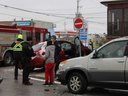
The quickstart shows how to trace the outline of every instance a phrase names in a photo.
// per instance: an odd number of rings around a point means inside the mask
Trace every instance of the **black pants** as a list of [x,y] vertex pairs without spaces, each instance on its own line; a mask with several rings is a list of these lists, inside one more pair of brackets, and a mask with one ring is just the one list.
[[60,62],[59,61],[60,56],[56,56],[58,57],[55,57],[55,66],[54,70],[55,68],[54,72],[55,70],[55,76],[56,74],[56,70],[57,72],[58,68]]
[[14,58],[15,63],[14,61],[15,66],[15,70],[14,75],[16,78],[18,76],[18,72],[19,62],[21,62],[21,58]]
[[30,71],[30,61],[27,63],[22,64],[23,68],[23,83],[28,83],[30,81],[28,79]]

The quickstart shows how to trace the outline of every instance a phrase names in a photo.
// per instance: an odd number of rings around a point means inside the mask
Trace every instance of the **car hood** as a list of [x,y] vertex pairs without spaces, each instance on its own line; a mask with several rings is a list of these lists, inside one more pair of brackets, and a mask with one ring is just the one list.
[[70,68],[77,67],[87,68],[88,60],[89,56],[83,56],[85,57],[80,57],[67,60],[67,61],[64,66],[65,71],[66,70]]

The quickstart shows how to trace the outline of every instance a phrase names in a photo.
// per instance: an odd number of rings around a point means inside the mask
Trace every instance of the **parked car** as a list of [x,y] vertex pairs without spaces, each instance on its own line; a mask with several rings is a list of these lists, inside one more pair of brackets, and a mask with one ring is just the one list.
[[0,83],[2,83],[3,79],[0,75]]
[[70,91],[71,92],[75,94],[86,92],[86,90],[88,86],[92,86],[104,88],[118,88],[127,89],[128,83],[127,84],[128,80],[128,37],[125,37],[121,38],[115,39],[105,44],[96,50],[95,50],[90,54],[87,56],[70,59],[65,61],[61,62],[59,66],[59,70],[57,71],[57,75],[56,75],[58,79],[62,84],[67,85],[67,86]]
[[[74,44],[70,42],[63,40],[58,40],[58,41],[60,44],[62,48],[62,51],[60,53],[60,57],[59,61],[61,62],[68,59],[74,58],[79,56],[79,39],[77,38],[75,38],[74,42],[75,42]],[[35,50],[34,51],[37,55],[33,57],[32,56],[31,64],[32,68],[30,69],[34,70],[32,69],[37,68],[44,67],[44,63],[45,49],[47,45],[47,42],[42,42],[38,44],[37,44],[31,47]],[[84,46],[81,42],[81,50],[82,56],[86,55],[90,53],[90,49],[89,51],[88,47]]]

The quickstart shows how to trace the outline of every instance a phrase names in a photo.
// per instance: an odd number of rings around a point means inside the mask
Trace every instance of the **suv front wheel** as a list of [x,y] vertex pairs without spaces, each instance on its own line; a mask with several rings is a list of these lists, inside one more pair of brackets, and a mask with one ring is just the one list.
[[73,73],[69,76],[68,80],[67,85],[68,83],[68,89],[69,89],[71,93],[78,94],[84,93],[86,91],[87,87],[87,83],[86,78],[85,78],[79,73]]

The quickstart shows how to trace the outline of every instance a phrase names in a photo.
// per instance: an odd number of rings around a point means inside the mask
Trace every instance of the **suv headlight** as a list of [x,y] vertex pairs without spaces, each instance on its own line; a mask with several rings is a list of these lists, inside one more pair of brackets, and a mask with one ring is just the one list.
[[59,69],[62,70],[64,70],[64,64],[68,61],[62,61],[59,65]]

